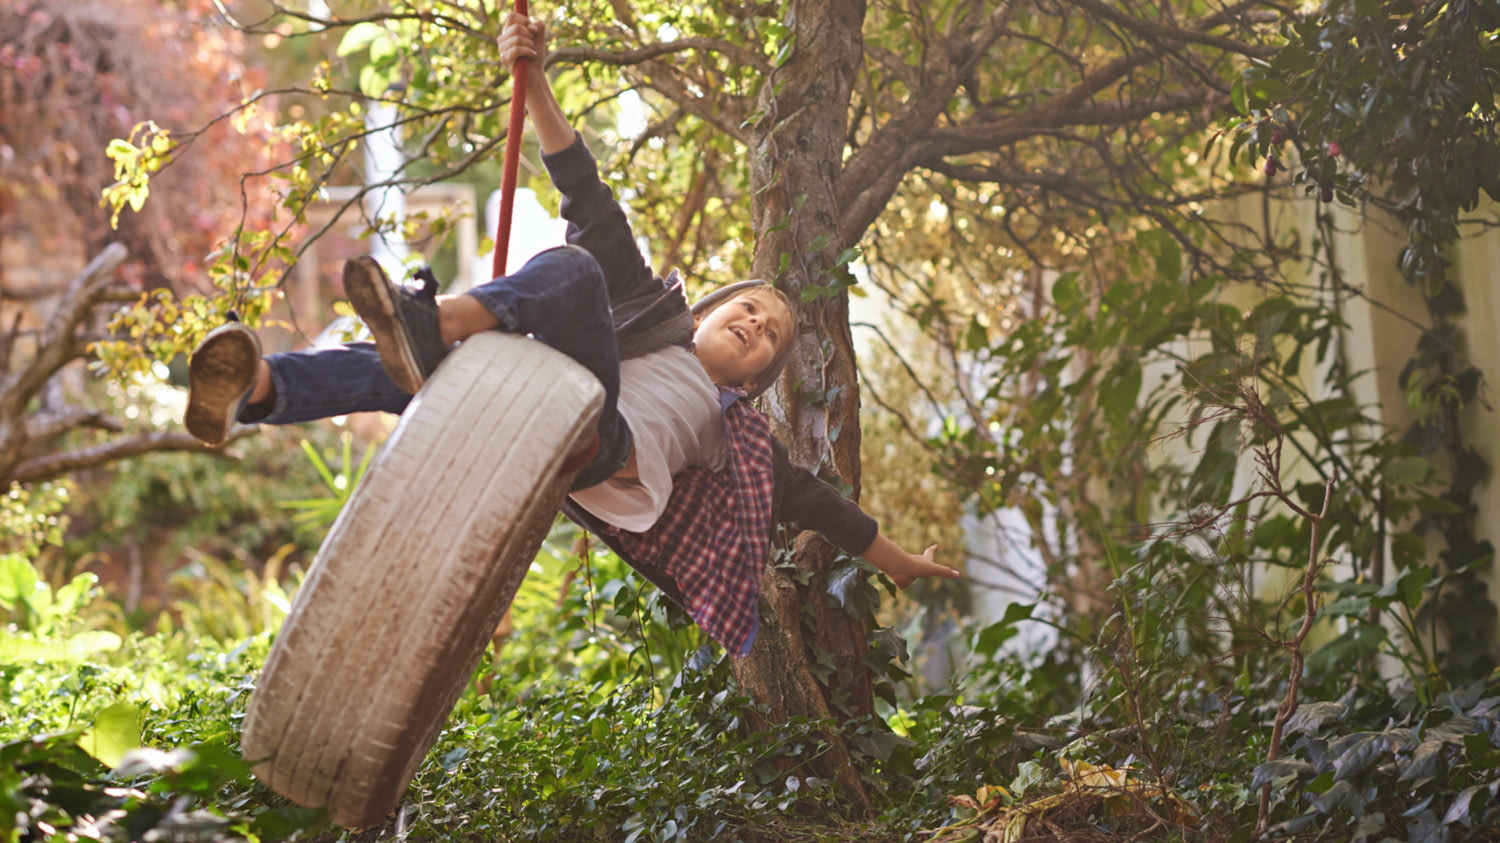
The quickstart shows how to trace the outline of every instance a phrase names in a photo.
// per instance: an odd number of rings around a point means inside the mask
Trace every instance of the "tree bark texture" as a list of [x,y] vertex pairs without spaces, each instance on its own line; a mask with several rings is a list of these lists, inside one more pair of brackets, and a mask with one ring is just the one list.
[[[114,242],[101,251],[61,293],[49,320],[32,339],[32,353],[21,355],[14,348],[21,335],[16,325],[0,326],[0,489],[13,482],[37,482],[55,479],[70,472],[154,451],[177,450],[215,452],[187,433],[178,431],[147,431],[127,433],[124,425],[101,410],[68,405],[60,389],[54,394],[46,392],[59,370],[89,355],[88,323],[101,305],[120,300],[123,293],[133,300],[139,293],[114,286],[114,273],[128,255],[125,246]],[[60,450],[56,449],[60,436],[79,429],[93,429],[120,436]],[[237,426],[233,439],[249,434],[253,427]]]
[[18,334],[13,326],[0,339],[3,343],[5,367],[0,373],[0,481],[7,482],[14,478],[14,470],[25,459],[36,428],[29,424],[27,413],[31,401],[39,395],[51,377],[64,366],[84,353],[86,344],[79,334],[79,329],[112,280],[114,270],[126,259],[126,249],[118,244],[111,244],[90,262],[79,275],[68,285],[50,319],[36,340],[36,353],[25,361],[17,361],[12,352]]
[[[764,117],[752,130],[753,221],[758,238],[754,265],[757,276],[774,280],[798,308],[799,329],[793,356],[772,394],[769,408],[777,434],[798,464],[818,467],[824,477],[859,493],[859,400],[845,292],[801,302],[804,290],[833,285],[838,255],[851,244],[840,239],[838,193],[851,91],[862,60],[864,0],[793,0],[788,17],[795,41],[788,59],[763,84],[759,106]],[[736,663],[736,677],[772,723],[796,717],[866,717],[874,714],[870,673],[862,661],[867,649],[864,623],[843,610],[829,597],[826,583],[834,551],[819,539],[808,537],[794,542],[791,561],[806,583],[773,565],[767,571],[763,592],[769,608],[751,655]],[[845,745],[834,735],[828,735],[830,749],[810,763],[818,775],[838,781],[855,803],[868,812],[871,803]]]

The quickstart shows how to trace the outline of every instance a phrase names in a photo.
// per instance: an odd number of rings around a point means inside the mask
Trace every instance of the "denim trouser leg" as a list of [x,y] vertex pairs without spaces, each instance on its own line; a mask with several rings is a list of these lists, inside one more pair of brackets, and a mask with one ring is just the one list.
[[270,354],[265,359],[270,369],[276,397],[269,413],[252,405],[242,408],[238,420],[246,423],[293,424],[357,412],[380,411],[400,414],[412,398],[396,386],[386,374],[373,344],[365,342],[327,348]]
[[591,486],[610,478],[628,459],[632,444],[629,428],[617,409],[620,380],[620,362],[606,285],[598,263],[586,250],[573,246],[564,246],[539,253],[512,275],[495,280],[467,291],[500,320],[500,330],[531,334],[544,343],[570,357],[594,374],[604,388],[605,398],[598,425],[601,446],[596,458],[579,473],[573,485],[574,490]]
[[[499,319],[501,331],[530,334],[584,366],[598,378],[606,394],[598,426],[601,446],[597,455],[574,479],[574,490],[594,485],[613,475],[628,459],[631,447],[630,429],[618,412],[619,360],[606,286],[597,263],[585,250],[569,246],[542,252],[511,276],[500,278],[468,291]],[[290,424],[369,410],[400,414],[412,399],[386,376],[373,343],[355,343],[343,346],[267,355],[277,398],[269,412],[253,406],[243,408],[238,419],[245,423]]]

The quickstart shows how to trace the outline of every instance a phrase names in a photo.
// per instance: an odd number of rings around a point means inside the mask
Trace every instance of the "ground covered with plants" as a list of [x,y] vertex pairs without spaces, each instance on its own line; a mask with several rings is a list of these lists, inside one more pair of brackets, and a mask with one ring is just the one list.
[[[879,722],[838,724],[861,750],[862,774],[879,798],[877,819],[853,819],[833,784],[807,775],[798,766],[823,746],[818,722],[790,722],[763,733],[746,729],[748,700],[737,693],[724,659],[699,644],[696,629],[607,554],[573,555],[570,530],[559,526],[518,599],[513,631],[485,659],[394,817],[382,828],[353,831],[330,826],[322,813],[290,805],[257,782],[237,752],[238,723],[289,594],[273,579],[225,579],[147,629],[130,627],[86,572],[56,587],[19,553],[0,557],[0,603],[9,618],[0,642],[0,803],[3,840],[29,840],[869,840],[1013,840],[1488,839],[1500,811],[1500,681],[1434,693],[1321,680],[1340,672],[1310,669],[1277,759],[1266,761],[1272,724],[1285,691],[1284,658],[1195,661],[1183,672],[1182,631],[1163,604],[1191,571],[1126,569],[1117,582],[1123,613],[1093,641],[1070,635],[1046,656],[1021,657],[1010,646],[1034,608],[1017,606],[1004,621],[965,633],[972,656],[942,690],[900,680]],[[1268,799],[1264,833],[1256,838],[1263,796]],[[1214,668],[1234,674],[1230,682],[1211,681]]]
[[[762,3],[575,0],[550,20],[559,48],[548,67],[658,262],[690,275],[772,278],[809,316],[793,370],[767,397],[794,454],[808,455],[914,548],[938,535],[968,579],[899,593],[870,569],[809,540],[777,549],[767,576],[790,594],[775,617],[812,644],[780,651],[838,706],[873,700],[873,715],[827,720],[770,712],[740,689],[745,673],[619,561],[559,522],[398,811],[377,828],[343,829],[265,789],[238,752],[245,705],[317,546],[377,447],[382,424],[337,419],[293,430],[238,430],[229,449],[209,452],[180,430],[185,353],[231,311],[253,326],[286,321],[313,206],[345,184],[369,134],[403,131],[411,167],[360,193],[463,179],[489,185],[505,109],[494,5],[394,0],[341,17],[322,4],[272,4],[268,18],[238,20],[216,0],[48,3],[0,0],[0,107],[26,118],[0,122],[0,206],[57,194],[74,210],[35,225],[84,233],[87,268],[22,293],[61,300],[56,317],[5,314],[0,338],[0,841],[932,841],[1471,841],[1500,839],[1500,698],[1485,432],[1494,424],[1475,339],[1493,334],[1489,268],[1461,247],[1500,228],[1500,10],[1490,1],[1331,0],[1310,6],[1185,0],[916,3],[815,0]],[[126,88],[133,78],[205,81],[209,116],[176,121]],[[197,154],[257,148],[182,180],[229,189],[212,203],[170,180]],[[1389,314],[1403,336],[1361,336],[1360,310]],[[162,44],[195,42],[197,59],[137,49],[148,31]],[[1375,373],[1350,348],[1399,343]],[[847,756],[860,793],[818,771]],[[877,299],[887,320],[852,317],[851,297]],[[416,233],[418,221],[370,217],[366,229]],[[107,148],[116,180],[80,168]],[[645,124],[622,130],[625,102],[637,99]],[[446,212],[424,223],[435,238],[459,223]],[[97,252],[111,216],[122,244]]]

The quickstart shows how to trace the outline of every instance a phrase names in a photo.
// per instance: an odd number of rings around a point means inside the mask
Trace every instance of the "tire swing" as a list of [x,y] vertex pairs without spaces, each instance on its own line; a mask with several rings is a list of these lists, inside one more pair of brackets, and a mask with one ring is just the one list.
[[[378,826],[395,809],[471,675],[557,514],[577,468],[568,458],[591,441],[604,393],[594,375],[566,356],[526,337],[486,331],[467,340],[447,357],[414,398],[327,535],[277,637],[250,699],[240,752],[267,786],[300,805],[327,808],[334,823],[347,827]],[[516,64],[496,258],[496,276],[503,271],[519,143],[525,62]]]

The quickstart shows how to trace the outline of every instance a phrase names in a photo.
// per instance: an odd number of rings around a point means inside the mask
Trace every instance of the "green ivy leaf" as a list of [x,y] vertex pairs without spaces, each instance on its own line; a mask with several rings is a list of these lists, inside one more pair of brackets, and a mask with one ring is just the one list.
[[0,554],[0,608],[12,609],[29,599],[39,583],[34,567],[26,559],[17,554]]
[[1341,722],[1348,713],[1348,708],[1344,703],[1333,701],[1304,703],[1299,706],[1296,712],[1287,722],[1286,728],[1287,734],[1315,734],[1324,724]]
[[1142,382],[1142,370],[1136,361],[1125,361],[1115,366],[1100,387],[1100,404],[1109,425],[1117,430],[1124,430],[1136,407]]
[[1446,742],[1439,740],[1428,740],[1419,745],[1411,754],[1410,759],[1401,766],[1401,771],[1398,782],[1415,782],[1420,783],[1440,775],[1444,766],[1443,751]]
[[1083,302],[1077,279],[1077,273],[1070,272],[1062,274],[1054,283],[1052,289],[1053,300],[1058,310],[1066,315],[1074,315],[1080,310]]
[[346,57],[365,49],[377,38],[384,38],[389,39],[384,27],[374,22],[366,21],[355,24],[344,33],[335,53],[340,57]]
[[78,745],[87,753],[109,767],[117,767],[128,752],[140,746],[140,732],[139,727],[140,709],[133,704],[121,702],[104,708],[95,716],[92,726],[79,737]]
[[989,625],[978,633],[974,646],[976,653],[991,658],[1003,643],[1018,634],[1015,624],[1020,621],[1030,619],[1037,604],[1020,604],[1014,603],[1009,605],[1001,620]]
[[1431,467],[1429,461],[1419,456],[1408,456],[1395,458],[1383,467],[1382,474],[1388,482],[1400,486],[1408,486],[1420,483],[1428,476]]
[[976,314],[970,318],[964,339],[964,347],[966,351],[975,352],[988,348],[989,340],[987,330]]
[[1425,588],[1435,575],[1432,567],[1427,565],[1418,565],[1407,570],[1399,577],[1382,588],[1380,596],[1398,596],[1404,605],[1411,609],[1416,609],[1422,599]]
[[1491,785],[1486,783],[1465,788],[1450,805],[1442,820],[1443,825],[1447,825],[1461,822],[1467,826],[1472,826],[1471,809],[1474,798],[1482,791],[1488,791]]
[[1257,790],[1265,785],[1287,777],[1311,778],[1316,771],[1313,765],[1304,761],[1293,759],[1282,759],[1259,764],[1254,770],[1250,786],[1251,790]]
[[1314,799],[1313,803],[1321,812],[1330,814],[1338,810],[1346,810],[1350,813],[1357,813],[1365,809],[1365,798],[1359,794],[1359,788],[1349,781],[1335,781],[1334,785]]
[[1236,80],[1231,87],[1231,102],[1237,112],[1243,116],[1247,117],[1251,116],[1247,97],[1245,81],[1241,78]]
[[1332,742],[1327,749],[1335,771],[1335,780],[1342,783],[1349,778],[1367,770],[1386,754],[1390,746],[1390,738],[1383,733],[1373,732],[1363,732],[1341,737]]

